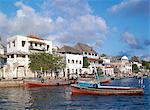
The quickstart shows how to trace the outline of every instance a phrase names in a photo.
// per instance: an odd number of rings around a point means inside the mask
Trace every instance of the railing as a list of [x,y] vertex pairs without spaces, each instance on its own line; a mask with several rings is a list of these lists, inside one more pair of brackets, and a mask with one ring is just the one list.
[[37,50],[42,51],[46,51],[46,48],[45,47],[33,46],[29,46],[29,49],[32,50]]

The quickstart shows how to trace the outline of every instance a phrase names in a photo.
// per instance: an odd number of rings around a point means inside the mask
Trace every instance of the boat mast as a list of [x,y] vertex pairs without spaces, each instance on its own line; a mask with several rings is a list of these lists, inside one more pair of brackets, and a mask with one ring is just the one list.
[[100,88],[101,84],[100,83],[100,79],[97,72],[95,72],[97,81],[98,88]]

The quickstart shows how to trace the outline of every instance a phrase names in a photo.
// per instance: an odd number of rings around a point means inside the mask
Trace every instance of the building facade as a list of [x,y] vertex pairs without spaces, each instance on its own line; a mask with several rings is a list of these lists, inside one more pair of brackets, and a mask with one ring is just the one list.
[[92,73],[93,75],[96,71],[97,73],[97,68],[99,65],[99,57],[97,53],[93,48],[86,44],[81,43],[77,43],[74,47],[76,49],[83,55],[83,57],[87,58],[87,59],[90,64],[88,68],[90,69],[84,69],[87,70],[86,73],[90,73],[91,74]]
[[80,52],[72,47],[68,46],[64,46],[58,50],[58,54],[63,57],[64,61],[66,65],[66,66],[61,72],[61,76],[66,78],[69,79],[75,79],[82,73],[83,61],[83,55],[80,54]]
[[132,74],[132,64],[129,60],[128,57],[125,56],[121,57],[119,59],[115,60],[112,60],[114,61],[110,63],[113,65],[115,73],[117,74],[121,74],[124,75],[124,74],[128,75]]
[[32,74],[33,73],[29,72],[28,65],[30,63],[29,58],[29,54],[36,52],[43,52],[43,51],[48,53],[52,53],[52,42],[43,39],[32,35],[28,36],[23,36],[17,35],[12,37],[11,37],[7,39],[7,67],[5,67],[10,69],[6,69],[5,74],[6,72],[5,77],[16,78],[29,77],[31,76],[32,78]]

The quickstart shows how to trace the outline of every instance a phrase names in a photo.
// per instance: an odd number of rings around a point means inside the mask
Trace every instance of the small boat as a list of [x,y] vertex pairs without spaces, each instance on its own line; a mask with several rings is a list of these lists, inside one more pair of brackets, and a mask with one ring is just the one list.
[[71,90],[72,94],[82,94],[97,95],[143,95],[144,93],[144,92],[143,88],[127,87],[111,86],[101,86],[99,79],[98,78],[97,83],[94,84],[90,82],[83,81],[79,81],[75,84],[72,84],[71,86]]
[[125,87],[109,86],[105,86],[97,87],[96,85],[93,87],[80,86],[76,84],[72,84],[71,86],[71,90],[73,94],[77,93],[78,94],[82,94],[97,95],[143,95],[144,93],[144,92],[143,88],[137,88]]
[[63,86],[68,85],[72,82],[69,81],[60,79],[52,80],[40,78],[28,78],[30,79],[25,79],[24,82],[24,87],[35,87],[48,86]]

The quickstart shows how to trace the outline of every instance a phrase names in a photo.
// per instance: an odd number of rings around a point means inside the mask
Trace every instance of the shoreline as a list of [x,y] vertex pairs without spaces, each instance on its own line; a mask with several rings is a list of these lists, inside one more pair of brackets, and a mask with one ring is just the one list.
[[[4,80],[0,80],[0,88],[5,88],[18,87],[24,87],[24,79],[10,79],[6,80],[2,79]],[[112,77],[111,80],[116,80],[128,78],[138,78],[136,79],[141,78],[150,78],[150,74],[149,76],[141,77],[134,77],[136,76],[132,77]],[[70,80],[65,80],[68,81]],[[59,83],[59,82],[58,81],[58,83]]]

